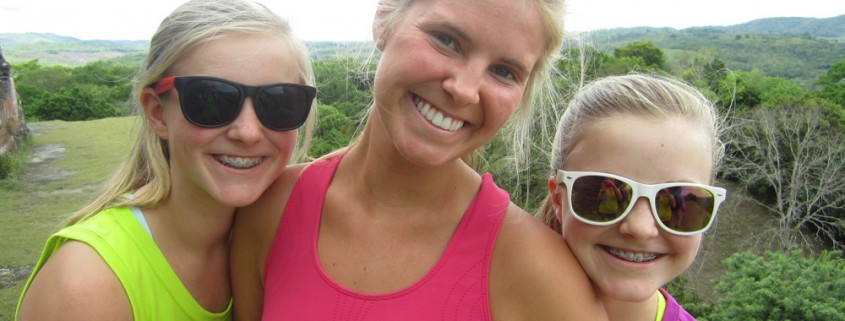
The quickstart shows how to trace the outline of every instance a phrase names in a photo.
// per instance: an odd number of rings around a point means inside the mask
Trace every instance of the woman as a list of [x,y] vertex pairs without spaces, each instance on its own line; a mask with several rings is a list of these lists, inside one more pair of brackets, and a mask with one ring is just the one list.
[[[243,0],[198,0],[186,2],[164,19],[150,43],[150,51],[134,87],[134,100],[139,104],[142,126],[130,155],[93,202],[75,214],[63,229],[51,237],[22,294],[17,313],[18,320],[231,320],[231,293],[229,275],[229,239],[235,208],[252,203],[284,169],[297,146],[297,128],[310,118],[315,89],[307,85],[313,80],[310,62],[303,44],[292,36],[287,22],[261,5]],[[308,124],[304,141],[311,134]]]
[[257,203],[238,211],[235,225],[232,262],[236,319],[246,320],[272,320],[602,320],[603,311],[576,261],[559,237],[510,201],[507,193],[495,186],[489,174],[480,175],[463,160],[494,137],[516,111],[513,127],[528,128],[535,94],[543,90],[562,42],[562,1],[534,0],[528,1],[494,0],[455,1],[445,0],[380,0],[373,25],[374,41],[382,53],[375,77],[374,102],[362,133],[349,147],[310,164],[290,167]]
[[[662,287],[689,267],[696,255],[704,232],[711,226],[726,192],[722,188],[711,186],[724,148],[719,138],[719,125],[714,106],[697,90],[677,80],[656,76],[633,74],[603,78],[587,85],[577,93],[560,120],[552,156],[552,172],[548,182],[550,193],[540,213],[544,221],[563,237],[594,284],[611,320],[694,320]],[[602,203],[594,198],[607,184],[623,191],[612,212],[601,213]]]

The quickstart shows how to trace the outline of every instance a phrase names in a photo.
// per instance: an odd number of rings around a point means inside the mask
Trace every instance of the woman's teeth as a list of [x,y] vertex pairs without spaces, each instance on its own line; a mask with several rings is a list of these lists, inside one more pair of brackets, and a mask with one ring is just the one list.
[[221,163],[225,165],[233,168],[242,169],[246,169],[254,167],[261,163],[264,159],[262,157],[252,158],[236,157],[220,155],[214,155],[214,158]]
[[627,261],[640,263],[643,262],[655,260],[659,255],[654,253],[647,253],[629,252],[614,248],[604,246],[605,250],[612,255],[620,259]]
[[414,102],[416,107],[426,119],[430,121],[434,125],[442,129],[453,132],[460,128],[464,125],[464,121],[456,120],[442,114],[441,112],[434,108],[428,103],[418,97],[414,97]]

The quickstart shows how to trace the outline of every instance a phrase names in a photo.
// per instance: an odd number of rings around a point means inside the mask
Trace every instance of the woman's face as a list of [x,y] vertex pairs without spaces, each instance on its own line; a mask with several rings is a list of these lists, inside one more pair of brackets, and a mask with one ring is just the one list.
[[[185,119],[180,108],[179,91],[173,90],[160,95],[161,107],[158,115],[150,117],[162,119],[156,129],[160,138],[167,140],[169,146],[172,183],[171,193],[181,193],[198,204],[212,203],[232,207],[244,206],[253,202],[281,172],[286,165],[295,147],[297,134],[296,130],[276,131],[265,128],[256,116],[252,98],[246,99],[237,118],[230,124],[215,128],[204,128],[193,125]],[[252,34],[234,34],[196,45],[170,68],[169,75],[180,76],[210,76],[222,78],[246,85],[261,85],[273,83],[300,83],[300,74],[297,63],[287,47],[284,39],[279,36]]]
[[544,34],[537,9],[523,1],[501,0],[433,0],[413,2],[400,19],[383,34],[383,55],[379,64],[375,80],[375,108],[369,122],[370,130],[411,162],[421,166],[433,166],[457,159],[466,155],[489,141],[504,124],[521,100],[531,72],[544,51]]
[[[637,200],[630,214],[618,223],[607,226],[594,226],[582,222],[570,215],[565,186],[559,185],[555,191],[557,215],[563,224],[563,237],[604,299],[637,302],[653,297],[655,291],[688,268],[696,256],[702,235],[678,236],[661,229],[655,220],[647,199],[641,198]],[[616,116],[596,124],[591,124],[577,137],[565,162],[564,169],[570,171],[591,171],[615,174],[646,184],[685,182],[708,184],[712,169],[709,137],[704,129],[680,118],[652,119],[630,116]]]

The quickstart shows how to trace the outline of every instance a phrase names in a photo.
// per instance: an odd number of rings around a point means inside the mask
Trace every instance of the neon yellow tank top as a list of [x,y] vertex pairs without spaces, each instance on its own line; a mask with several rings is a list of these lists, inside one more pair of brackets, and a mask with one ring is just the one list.
[[17,306],[15,316],[16,321],[22,299],[36,274],[47,260],[65,243],[71,240],[83,242],[95,249],[116,275],[123,286],[131,304],[134,320],[138,321],[153,320],[186,320],[219,321],[231,320],[232,303],[230,302],[226,310],[218,313],[209,312],[196,301],[172,269],[152,238],[134,215],[129,207],[107,209],[78,224],[64,228],[49,238],[38,262],[24,287],[23,292]]
[[666,299],[660,291],[657,291],[658,300],[658,304],[656,317],[655,321],[661,321],[663,318],[665,311],[667,303]]

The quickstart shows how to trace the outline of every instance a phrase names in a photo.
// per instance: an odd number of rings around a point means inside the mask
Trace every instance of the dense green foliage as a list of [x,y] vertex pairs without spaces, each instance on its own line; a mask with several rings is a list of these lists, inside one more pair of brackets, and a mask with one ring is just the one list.
[[622,47],[614,49],[614,57],[619,58],[634,58],[636,63],[644,67],[659,70],[666,68],[666,63],[663,55],[663,51],[650,42],[644,42],[636,41]]
[[131,91],[131,78],[136,68],[103,61],[98,61],[74,68],[62,66],[42,66],[36,61],[31,61],[12,66],[17,91],[24,113],[29,121],[48,120],[87,120],[120,115],[126,115],[130,112],[128,99]]
[[803,256],[799,250],[787,255],[775,252],[767,252],[763,255],[758,255],[748,252],[737,253],[722,262],[728,270],[720,277],[716,286],[717,291],[722,294],[721,298],[713,305],[681,302],[686,308],[695,307],[699,321],[744,320],[785,320],[826,321],[845,320],[845,262],[840,251],[824,251],[817,257]]
[[833,65],[827,73],[819,77],[819,78],[816,84],[820,89],[819,95],[823,98],[827,99],[842,106],[845,106],[845,81],[842,80],[845,79],[845,60],[842,60]]

